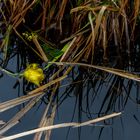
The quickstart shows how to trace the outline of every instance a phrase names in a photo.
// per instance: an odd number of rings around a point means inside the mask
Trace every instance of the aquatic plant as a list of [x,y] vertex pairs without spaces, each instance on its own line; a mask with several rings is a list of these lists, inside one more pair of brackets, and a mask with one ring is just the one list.
[[[0,70],[14,77],[19,78],[24,77],[23,82],[23,91],[25,95],[9,101],[0,104],[1,111],[4,111],[30,100],[10,121],[0,127],[0,133],[3,134],[13,126],[17,124],[20,119],[37,103],[41,101],[46,104],[46,108],[40,122],[39,127],[43,127],[47,125],[53,125],[56,111],[66,98],[75,95],[79,110],[79,121],[80,123],[83,111],[91,119],[97,115],[99,116],[106,115],[115,111],[123,111],[127,102],[130,97],[130,92],[132,88],[132,82],[136,83],[139,82],[139,60],[140,46],[138,29],[140,28],[140,0],[77,0],[73,1],[61,0],[34,0],[30,1],[20,0],[0,0],[0,23],[1,31],[0,35],[1,39],[0,41],[1,65]],[[94,110],[92,107],[96,102],[102,88],[107,83],[106,93],[98,110]],[[8,62],[15,56],[17,56],[17,71],[13,72],[7,69]],[[43,133],[40,132],[35,135],[34,139],[41,139]],[[70,79],[67,85],[61,81],[67,77]],[[47,134],[45,133],[45,138],[50,139],[51,129]],[[62,93],[57,92],[62,88],[66,90]],[[86,98],[86,108],[83,104]],[[91,90],[93,90],[93,95],[89,94]],[[134,102],[138,103],[138,99]],[[19,83],[14,86],[17,87]]]
[[32,64],[31,64],[27,67],[23,73],[23,78],[24,76],[26,80],[30,82],[36,84],[34,85],[40,86],[40,83],[44,80],[45,76],[44,77],[43,70],[37,66],[39,65],[35,63],[34,63]]

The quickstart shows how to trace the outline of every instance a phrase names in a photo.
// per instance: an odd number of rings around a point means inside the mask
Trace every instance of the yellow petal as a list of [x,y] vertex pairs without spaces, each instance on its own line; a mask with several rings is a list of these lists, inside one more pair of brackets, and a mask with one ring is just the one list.
[[34,63],[32,64],[30,64],[25,70],[23,74],[23,77],[28,81],[35,84],[35,85],[39,86],[42,81],[44,80],[45,76],[42,69],[38,67],[38,64]]

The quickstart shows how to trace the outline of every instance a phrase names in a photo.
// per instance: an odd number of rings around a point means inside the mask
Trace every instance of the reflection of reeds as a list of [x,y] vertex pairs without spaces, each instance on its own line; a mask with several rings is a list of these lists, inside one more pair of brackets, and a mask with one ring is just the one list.
[[[62,0],[61,2],[57,0],[56,1],[50,0],[35,1],[35,0],[30,1],[20,0],[2,0],[1,3],[0,13],[1,27],[3,37],[1,43],[0,49],[4,52],[3,64],[7,63],[7,60],[14,51],[16,46],[16,52],[22,59],[17,61],[22,64],[19,67],[19,71],[27,66],[27,63],[37,62],[44,63],[48,66],[44,67],[47,77],[44,81],[49,83],[29,92],[30,94],[0,104],[0,110],[4,111],[27,101],[30,100],[28,104],[13,118],[1,127],[1,133],[5,132],[17,123],[22,116],[35,105],[35,103],[43,97],[47,96],[49,99],[49,103],[47,106],[41,121],[38,127],[43,127],[47,125],[52,125],[54,119],[57,106],[61,104],[63,100],[67,97],[72,90],[77,91],[75,94],[79,100],[79,107],[82,104],[84,84],[92,85],[95,93],[92,97],[92,104],[94,104],[95,99],[100,90],[99,90],[104,84],[106,80],[110,83],[108,86],[106,95],[99,110],[98,109],[99,115],[103,112],[105,105],[107,108],[104,112],[113,111],[113,107],[117,101],[123,90],[127,93],[131,92],[132,80],[139,82],[139,76],[131,73],[131,70],[135,70],[135,66],[140,61],[136,61],[138,58],[137,53],[140,49],[133,45],[137,39],[136,28],[139,28],[139,18],[140,0],[132,0],[131,3],[127,0],[120,0],[114,1],[108,0],[100,1],[102,0],[94,1],[89,0],[83,1],[82,0],[74,1]],[[77,67],[79,75],[76,77],[72,77],[74,83],[70,83],[69,87],[61,97],[58,104],[56,98],[58,89],[61,87],[60,81],[66,76],[73,73],[75,65]],[[32,41],[28,41],[21,33],[26,32],[36,33]],[[92,80],[86,77],[87,78],[82,79],[82,72],[80,76],[81,66],[87,73],[85,74],[92,76]],[[33,139],[41,139],[42,133],[38,132]],[[47,133],[45,133],[47,140],[50,139],[51,130]],[[124,97],[123,105],[126,104],[129,95]],[[87,102],[87,109],[86,111],[91,115],[89,104]],[[46,95],[43,91],[48,92],[50,87],[51,95]],[[48,117],[48,110],[52,110],[51,118]],[[128,78],[128,84],[124,86],[127,82],[125,84],[125,78]],[[110,62],[114,56],[114,59],[115,65]],[[89,101],[88,97],[90,88],[87,91],[87,101]],[[57,68],[52,66],[57,63]],[[27,84],[25,81],[24,85],[25,89]],[[35,59],[32,55],[37,56]],[[92,74],[88,74],[89,70]],[[121,76],[120,80],[117,76]]]

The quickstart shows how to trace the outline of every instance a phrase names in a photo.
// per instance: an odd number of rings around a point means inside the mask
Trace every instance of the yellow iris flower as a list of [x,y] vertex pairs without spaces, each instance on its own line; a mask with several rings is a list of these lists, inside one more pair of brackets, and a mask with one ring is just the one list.
[[31,64],[27,67],[23,73],[23,77],[28,81],[35,84],[35,85],[40,86],[40,83],[44,80],[45,76],[42,69],[38,67],[38,64],[34,63],[32,64]]

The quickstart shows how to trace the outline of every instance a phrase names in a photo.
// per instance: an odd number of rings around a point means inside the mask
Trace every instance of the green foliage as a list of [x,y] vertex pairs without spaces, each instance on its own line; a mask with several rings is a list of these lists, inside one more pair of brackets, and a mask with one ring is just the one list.
[[[64,46],[61,50],[55,49],[51,47],[50,46],[45,44],[42,46],[45,52],[49,59],[49,61],[54,62],[58,60],[65,52],[69,46],[69,43],[68,43],[65,45]],[[49,64],[43,69],[46,69],[53,64]]]
[[46,54],[49,60],[50,61],[54,60],[53,59],[58,57],[62,55],[63,53],[64,52],[58,49],[53,48],[48,44],[45,44],[41,45],[41,46]]

